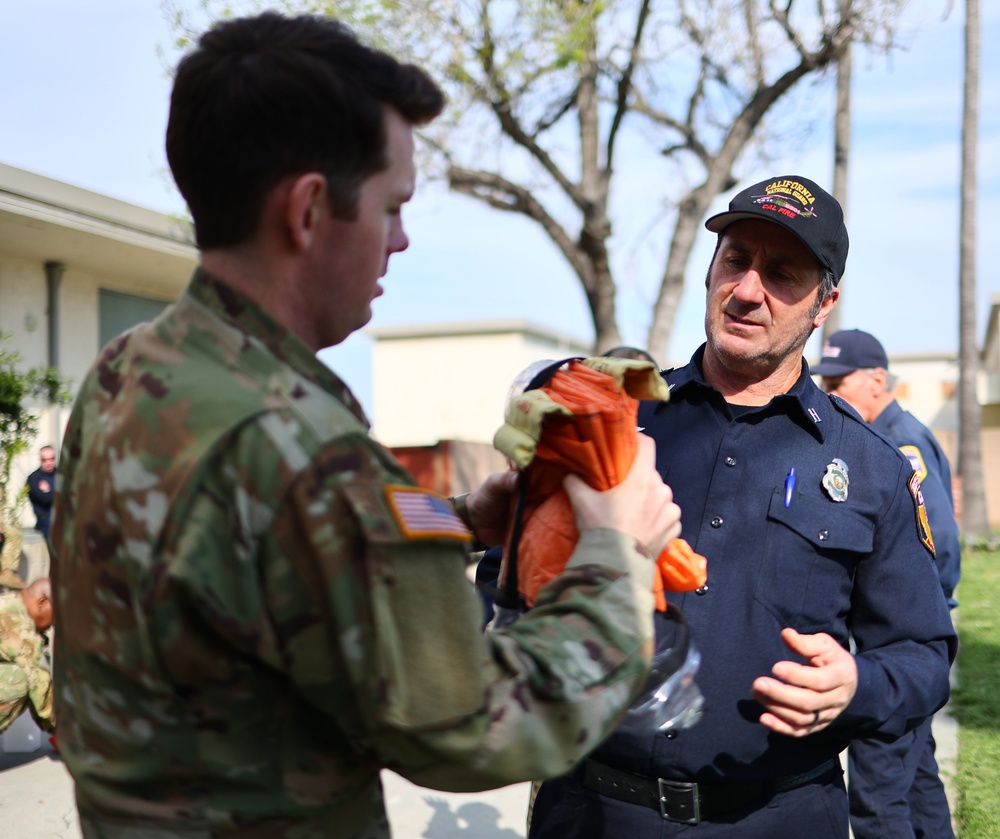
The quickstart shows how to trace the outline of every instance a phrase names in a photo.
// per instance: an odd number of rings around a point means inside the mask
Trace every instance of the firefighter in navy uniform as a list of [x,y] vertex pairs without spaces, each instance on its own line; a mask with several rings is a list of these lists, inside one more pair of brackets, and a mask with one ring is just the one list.
[[[949,463],[933,433],[894,399],[886,352],[876,337],[860,330],[844,330],[831,335],[824,344],[821,361],[811,372],[821,376],[823,389],[846,400],[872,427],[892,440],[909,459],[920,483],[932,536],[941,589],[951,609],[958,605],[953,596],[960,577],[960,540],[951,491],[951,473]],[[849,793],[852,829],[856,839],[953,839],[950,810],[936,761],[931,719],[892,743],[873,738],[852,742],[849,755]]]
[[[697,680],[705,699],[704,720],[688,731],[619,730],[572,773],[543,784],[534,803],[529,839],[693,836],[741,839],[842,839],[848,835],[848,805],[838,754],[854,738],[896,739],[925,720],[945,703],[956,638],[937,577],[920,491],[908,459],[839,399],[825,394],[813,383],[801,350],[837,300],[849,244],[840,205],[810,180],[793,176],[769,179],[737,194],[726,211],[705,224],[720,236],[707,279],[706,342],[684,367],[665,374],[672,391],[669,404],[644,404],[638,425],[657,442],[657,465],[684,512],[682,537],[709,560],[709,586],[701,592],[669,596],[683,610],[703,659]],[[856,654],[848,652],[849,631],[856,641]]]

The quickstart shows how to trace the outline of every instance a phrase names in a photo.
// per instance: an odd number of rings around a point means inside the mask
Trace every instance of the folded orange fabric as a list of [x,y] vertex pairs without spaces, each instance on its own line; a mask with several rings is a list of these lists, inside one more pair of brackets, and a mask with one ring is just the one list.
[[[648,362],[602,358],[571,361],[554,373],[546,384],[511,400],[506,423],[495,438],[495,445],[521,469],[525,496],[520,530],[512,529],[504,555],[517,557],[517,589],[529,607],[534,604],[540,588],[564,569],[579,537],[572,506],[561,484],[568,473],[579,474],[592,488],[603,491],[620,484],[632,466],[638,446],[637,415],[640,399],[667,398],[666,386],[654,365]],[[666,610],[664,591],[690,591],[704,585],[707,575],[707,561],[680,538],[673,540],[658,558],[654,586],[658,609]]]

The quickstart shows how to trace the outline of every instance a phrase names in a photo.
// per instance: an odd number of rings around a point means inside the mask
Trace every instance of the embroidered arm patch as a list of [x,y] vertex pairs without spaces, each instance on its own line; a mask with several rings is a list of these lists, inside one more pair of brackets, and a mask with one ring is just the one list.
[[919,475],[914,473],[909,480],[908,487],[914,502],[917,532],[921,542],[936,556],[935,548],[932,534],[927,515],[921,488]]
[[918,447],[914,445],[905,445],[900,447],[901,452],[908,458],[914,471],[917,475],[920,481],[924,480],[928,473],[923,457]]
[[401,533],[409,540],[426,539],[453,539],[471,543],[473,536],[455,512],[449,501],[444,497],[420,488],[403,485],[387,485],[385,489],[386,499]]

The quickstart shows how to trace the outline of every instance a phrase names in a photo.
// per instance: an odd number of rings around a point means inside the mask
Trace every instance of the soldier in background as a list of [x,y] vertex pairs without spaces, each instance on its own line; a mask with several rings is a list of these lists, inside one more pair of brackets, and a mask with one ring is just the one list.
[[49,578],[42,578],[21,590],[0,595],[0,732],[5,731],[28,706],[38,724],[47,731],[54,730],[52,682],[48,658],[48,638],[43,634],[51,628],[53,621]]
[[413,130],[442,111],[443,94],[424,72],[359,44],[346,28],[326,18],[269,14],[219,23],[176,69],[167,134],[167,160],[193,215],[201,262],[185,294],[156,319],[109,343],[82,385],[65,435],[51,536],[59,642],[54,650],[61,753],[74,779],[83,836],[91,837],[366,837],[388,836],[378,771],[386,766],[422,785],[462,792],[563,772],[611,731],[646,677],[652,645],[652,559],[679,530],[679,511],[653,466],[653,445],[644,444],[625,483],[605,494],[567,478],[582,537],[565,573],[549,585],[534,612],[502,633],[480,634],[480,604],[464,573],[471,542],[502,543],[514,476],[494,476],[456,505],[422,489],[370,435],[364,413],[346,386],[314,356],[366,324],[390,256],[408,247],[400,212],[414,190]]
[[21,560],[23,541],[23,534],[11,511],[3,502],[3,492],[0,490],[0,590],[20,590],[24,588],[25,583],[18,573]]

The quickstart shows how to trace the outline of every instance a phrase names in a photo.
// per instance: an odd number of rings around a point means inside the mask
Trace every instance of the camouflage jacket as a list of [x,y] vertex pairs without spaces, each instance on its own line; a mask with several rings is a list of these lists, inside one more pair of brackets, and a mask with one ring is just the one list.
[[175,836],[388,837],[377,771],[389,767],[419,784],[450,790],[475,790],[562,773],[610,731],[645,676],[652,634],[651,563],[625,535],[604,529],[586,533],[567,572],[552,583],[534,611],[503,634],[480,635],[481,606],[465,575],[468,534],[447,503],[414,487],[411,477],[369,434],[365,416],[347,388],[306,346],[229,287],[199,270],[177,304],[108,345],[81,386],[63,443],[52,532],[55,616],[61,637],[54,650],[61,753],[74,778],[85,835],[123,837]]
[[[26,680],[28,699],[38,722],[49,731],[54,728],[52,680],[47,657],[47,640],[43,634],[39,633],[24,604],[20,592],[0,595],[0,664],[16,665],[24,674],[17,679],[22,691]],[[0,683],[0,701],[15,698],[4,695],[3,685]]]

